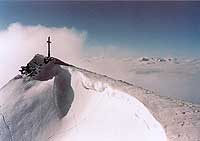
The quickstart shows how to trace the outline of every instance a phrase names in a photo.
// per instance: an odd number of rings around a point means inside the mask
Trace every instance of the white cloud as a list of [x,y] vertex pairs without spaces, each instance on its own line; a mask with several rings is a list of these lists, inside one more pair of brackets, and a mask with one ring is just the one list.
[[66,27],[59,28],[42,26],[43,25],[29,26],[23,25],[19,23],[14,23],[9,25],[7,29],[0,31],[0,44],[1,48],[0,55],[0,71],[1,69],[0,78],[0,87],[16,75],[21,65],[25,65],[36,53],[38,53],[46,55],[47,50],[47,46],[46,41],[48,36],[51,36],[52,44],[52,55],[57,57],[67,62],[76,63],[76,61],[81,55],[81,51],[84,46],[87,34],[84,31],[80,32],[72,28],[71,29]]

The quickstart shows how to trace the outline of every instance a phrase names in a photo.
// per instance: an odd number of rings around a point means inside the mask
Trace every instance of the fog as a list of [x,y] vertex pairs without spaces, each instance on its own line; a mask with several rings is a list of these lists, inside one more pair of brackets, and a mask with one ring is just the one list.
[[125,48],[121,49],[119,47],[108,45],[110,46],[98,46],[90,48],[86,46],[87,38],[87,31],[79,31],[74,28],[63,27],[59,28],[53,27],[48,27],[40,25],[34,25],[30,26],[26,25],[22,25],[21,23],[13,23],[8,26],[8,28],[0,31],[0,41],[1,45],[0,58],[0,71],[1,69],[0,78],[1,76],[0,82],[0,86],[4,85],[8,80],[12,79],[15,75],[19,73],[18,71],[22,65],[26,65],[29,60],[32,59],[35,54],[40,54],[47,55],[47,45],[46,41],[48,36],[50,36],[52,41],[51,48],[51,55],[64,61],[81,67],[85,66],[82,58],[101,57],[120,57],[130,55],[130,49]]
[[14,76],[18,73],[20,66],[25,65],[34,55],[38,53],[46,55],[47,53],[47,46],[46,41],[48,36],[51,36],[52,44],[51,50],[52,56],[56,56],[65,61],[73,62],[80,57],[80,53],[84,45],[87,34],[85,31],[80,32],[73,28],[70,29],[66,27],[60,28],[50,27],[46,27],[41,25],[31,26],[26,26],[19,23],[14,23],[9,25],[7,29],[0,31],[0,41],[1,45],[0,58],[0,71],[1,69],[0,78],[1,76],[0,83],[0,87],[4,84]]

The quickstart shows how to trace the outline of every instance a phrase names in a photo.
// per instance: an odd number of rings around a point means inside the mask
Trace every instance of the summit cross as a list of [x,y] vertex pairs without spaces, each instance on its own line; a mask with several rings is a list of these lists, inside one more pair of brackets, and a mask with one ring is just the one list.
[[50,58],[50,45],[52,42],[50,40],[50,36],[49,36],[47,41],[48,45],[48,58]]

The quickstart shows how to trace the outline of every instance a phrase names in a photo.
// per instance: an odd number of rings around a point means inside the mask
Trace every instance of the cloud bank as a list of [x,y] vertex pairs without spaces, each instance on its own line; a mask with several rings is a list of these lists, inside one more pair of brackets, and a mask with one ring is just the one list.
[[[88,69],[92,69],[86,64],[89,63],[83,59],[88,58],[100,57],[106,58],[127,56],[129,52],[129,54],[133,54],[133,52],[130,53],[130,49],[117,47],[112,45],[102,46],[101,45],[93,47],[86,47],[87,37],[87,31],[79,31],[74,28],[63,27],[59,28],[55,27],[48,27],[40,25],[34,25],[30,26],[26,25],[22,25],[21,23],[13,23],[8,26],[8,28],[0,31],[0,41],[1,45],[0,58],[0,71],[1,69],[0,78],[0,87],[5,84],[8,80],[12,79],[15,75],[19,73],[20,66],[25,65],[36,53],[47,55],[47,45],[46,41],[48,36],[51,36],[51,42],[52,40],[51,49],[51,55],[64,61],[81,67],[87,67]],[[104,69],[105,62],[99,62],[99,65],[95,65],[92,70],[101,70],[102,65]],[[111,68],[110,64],[108,68]],[[109,71],[109,69],[106,70]]]
[[53,57],[55,56],[63,60],[68,62],[75,63],[79,59],[81,55],[81,51],[85,44],[86,36],[87,38],[87,33],[83,31],[81,32],[77,31],[76,29],[72,28],[62,27],[64,28],[46,27],[41,25],[31,26],[26,26],[19,23],[14,23],[9,25],[7,29],[0,31],[0,42],[1,46],[0,57],[0,71],[1,69],[0,78],[0,86],[1,86],[11,79],[17,74],[19,69],[21,65],[25,65],[36,53],[47,55],[47,46],[46,41],[48,36],[51,36],[52,44],[51,52]]

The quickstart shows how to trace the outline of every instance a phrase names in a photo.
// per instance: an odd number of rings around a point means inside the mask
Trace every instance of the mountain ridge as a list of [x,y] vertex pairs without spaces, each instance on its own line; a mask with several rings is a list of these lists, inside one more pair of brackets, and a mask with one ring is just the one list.
[[[65,127],[71,129],[71,128],[76,129],[75,125],[81,128],[83,128],[78,121],[85,116],[93,117],[94,112],[88,114],[86,110],[90,111],[93,106],[98,107],[102,107],[101,102],[107,101],[107,97],[111,102],[114,97],[122,102],[117,104],[123,103],[123,99],[127,99],[125,105],[133,102],[135,100],[127,96],[128,95],[137,99],[135,105],[137,103],[142,106],[138,110],[144,109],[142,118],[147,120],[144,126],[138,125],[138,127],[143,127],[148,134],[152,136],[157,134],[163,140],[165,139],[163,131],[165,130],[168,140],[173,141],[177,141],[197,140],[200,138],[198,132],[200,129],[200,122],[198,118],[200,114],[200,106],[164,97],[159,96],[152,92],[122,81],[113,79],[104,75],[100,75],[68,64],[54,58],[46,64],[42,61],[46,58],[36,54],[36,58],[29,62],[42,62],[44,66],[35,70],[37,72],[35,76],[25,75],[24,74],[14,79],[0,90],[0,96],[1,114],[4,113],[2,117],[0,121],[0,131],[7,132],[8,128],[5,128],[5,121],[9,119],[12,124],[7,127],[12,127],[10,133],[4,135],[3,138],[0,134],[0,139],[9,139],[11,132],[13,138],[18,139],[26,139],[31,140],[40,139],[49,140],[45,137],[51,138],[55,135],[45,135],[48,133],[41,134],[47,130],[45,126],[57,124],[57,121],[67,121],[63,126],[67,123],[73,125]],[[15,128],[22,128],[26,127],[28,122],[32,123],[36,119],[31,119],[36,115],[38,117],[42,116],[46,117],[40,120],[44,124],[38,125],[26,134],[30,134],[34,137],[29,138],[22,132],[16,132]],[[128,115],[132,112],[138,116],[139,112],[130,110],[125,113]],[[21,121],[20,118],[12,118],[18,116],[23,118],[27,116],[31,118]],[[40,113],[41,111],[36,108],[38,103],[44,113]],[[14,101],[6,102],[12,97],[16,99]],[[14,108],[14,114],[10,114],[9,110]],[[157,124],[156,119],[162,125],[163,129]],[[144,112],[146,107],[151,112],[149,113]],[[58,135],[51,127],[50,129],[52,133]],[[69,118],[75,116],[77,121],[75,121]],[[25,96],[30,103],[23,100]],[[149,132],[148,127],[152,128],[152,132]],[[147,122],[150,117],[152,123]],[[85,105],[87,110],[84,109],[83,105]],[[113,114],[119,116],[117,112]],[[102,121],[106,122],[102,116]],[[40,59],[36,60],[38,55]],[[122,106],[122,112],[125,110]],[[12,93],[16,90],[16,94]],[[87,93],[91,93],[91,95],[85,94]],[[20,109],[21,105],[24,109]],[[53,116],[49,118],[49,114]],[[137,123],[141,123],[139,119]],[[155,128],[152,124],[156,124]],[[143,135],[140,131],[139,135]],[[70,136],[70,138],[74,138],[74,136]],[[62,132],[66,132],[61,130],[59,133]],[[105,107],[106,112],[108,108]],[[150,114],[154,115],[149,117]],[[148,139],[149,136],[145,135]],[[126,130],[124,131],[128,132],[130,131]],[[79,104],[83,103],[82,106]]]

